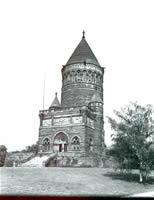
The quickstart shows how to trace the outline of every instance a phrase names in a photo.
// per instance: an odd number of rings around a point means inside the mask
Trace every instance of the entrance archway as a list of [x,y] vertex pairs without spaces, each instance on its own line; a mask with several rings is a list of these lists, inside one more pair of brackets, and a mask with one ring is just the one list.
[[67,152],[68,142],[68,138],[66,134],[62,132],[59,132],[54,138],[53,146],[53,150],[57,152]]
[[67,152],[68,142],[68,138],[66,134],[62,132],[58,133],[54,138],[53,146],[53,150],[57,152]]

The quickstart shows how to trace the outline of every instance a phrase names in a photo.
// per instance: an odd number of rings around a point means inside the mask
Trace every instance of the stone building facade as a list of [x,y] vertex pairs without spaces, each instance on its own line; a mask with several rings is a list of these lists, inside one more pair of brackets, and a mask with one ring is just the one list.
[[[68,61],[62,68],[62,80],[61,103],[59,101],[56,93],[53,101],[48,110],[40,110],[39,115],[40,119],[39,136],[39,154],[51,154],[56,153],[56,160],[55,157],[51,165],[57,166],[57,160],[61,158],[69,162],[63,162],[63,165],[93,166],[97,166],[101,165],[101,157],[104,146],[104,130],[103,107],[103,82],[104,68],[100,66],[98,61],[88,44],[85,38],[85,34],[84,32],[81,40]],[[74,162],[71,162],[73,158]]]

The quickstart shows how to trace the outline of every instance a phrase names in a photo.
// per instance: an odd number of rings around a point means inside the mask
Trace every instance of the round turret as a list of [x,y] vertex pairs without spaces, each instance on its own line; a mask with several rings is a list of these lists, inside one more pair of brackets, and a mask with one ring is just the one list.
[[103,80],[104,68],[101,67],[98,61],[87,42],[85,38],[85,34],[83,31],[83,35],[82,39],[70,58],[66,64],[62,69],[62,92],[61,101],[62,107],[71,107],[82,106],[86,105],[87,106],[94,93],[96,91],[101,95],[99,96],[103,96]]

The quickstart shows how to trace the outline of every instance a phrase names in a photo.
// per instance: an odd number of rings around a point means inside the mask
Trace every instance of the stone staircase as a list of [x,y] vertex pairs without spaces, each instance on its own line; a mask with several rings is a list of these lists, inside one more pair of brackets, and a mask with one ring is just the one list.
[[77,157],[76,159],[72,153],[65,152],[59,152],[55,153],[51,152],[41,155],[37,155],[26,162],[19,165],[17,166],[20,167],[77,167],[82,165],[83,164],[81,160],[79,161]]
[[51,158],[55,156],[55,153],[51,153],[53,154],[38,156],[40,155],[38,155],[30,160],[20,165],[19,167],[45,167],[46,161],[49,159],[53,159]]

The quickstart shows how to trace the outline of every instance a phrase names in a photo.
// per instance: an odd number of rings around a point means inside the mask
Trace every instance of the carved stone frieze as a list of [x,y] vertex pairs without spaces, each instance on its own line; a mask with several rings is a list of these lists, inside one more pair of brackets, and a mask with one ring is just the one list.
[[65,92],[66,91],[75,88],[73,89],[78,88],[87,88],[91,89],[96,90],[99,92],[103,92],[103,88],[99,85],[86,83],[79,83],[77,84],[68,84],[63,86],[62,91]]
[[73,68],[73,70],[69,70],[68,72],[68,70],[63,72],[63,77],[62,75],[63,79],[62,78],[63,82],[63,85],[66,85],[72,83],[90,83],[98,85],[103,83],[103,73],[99,71],[99,72],[92,70],[85,69],[83,70]]

